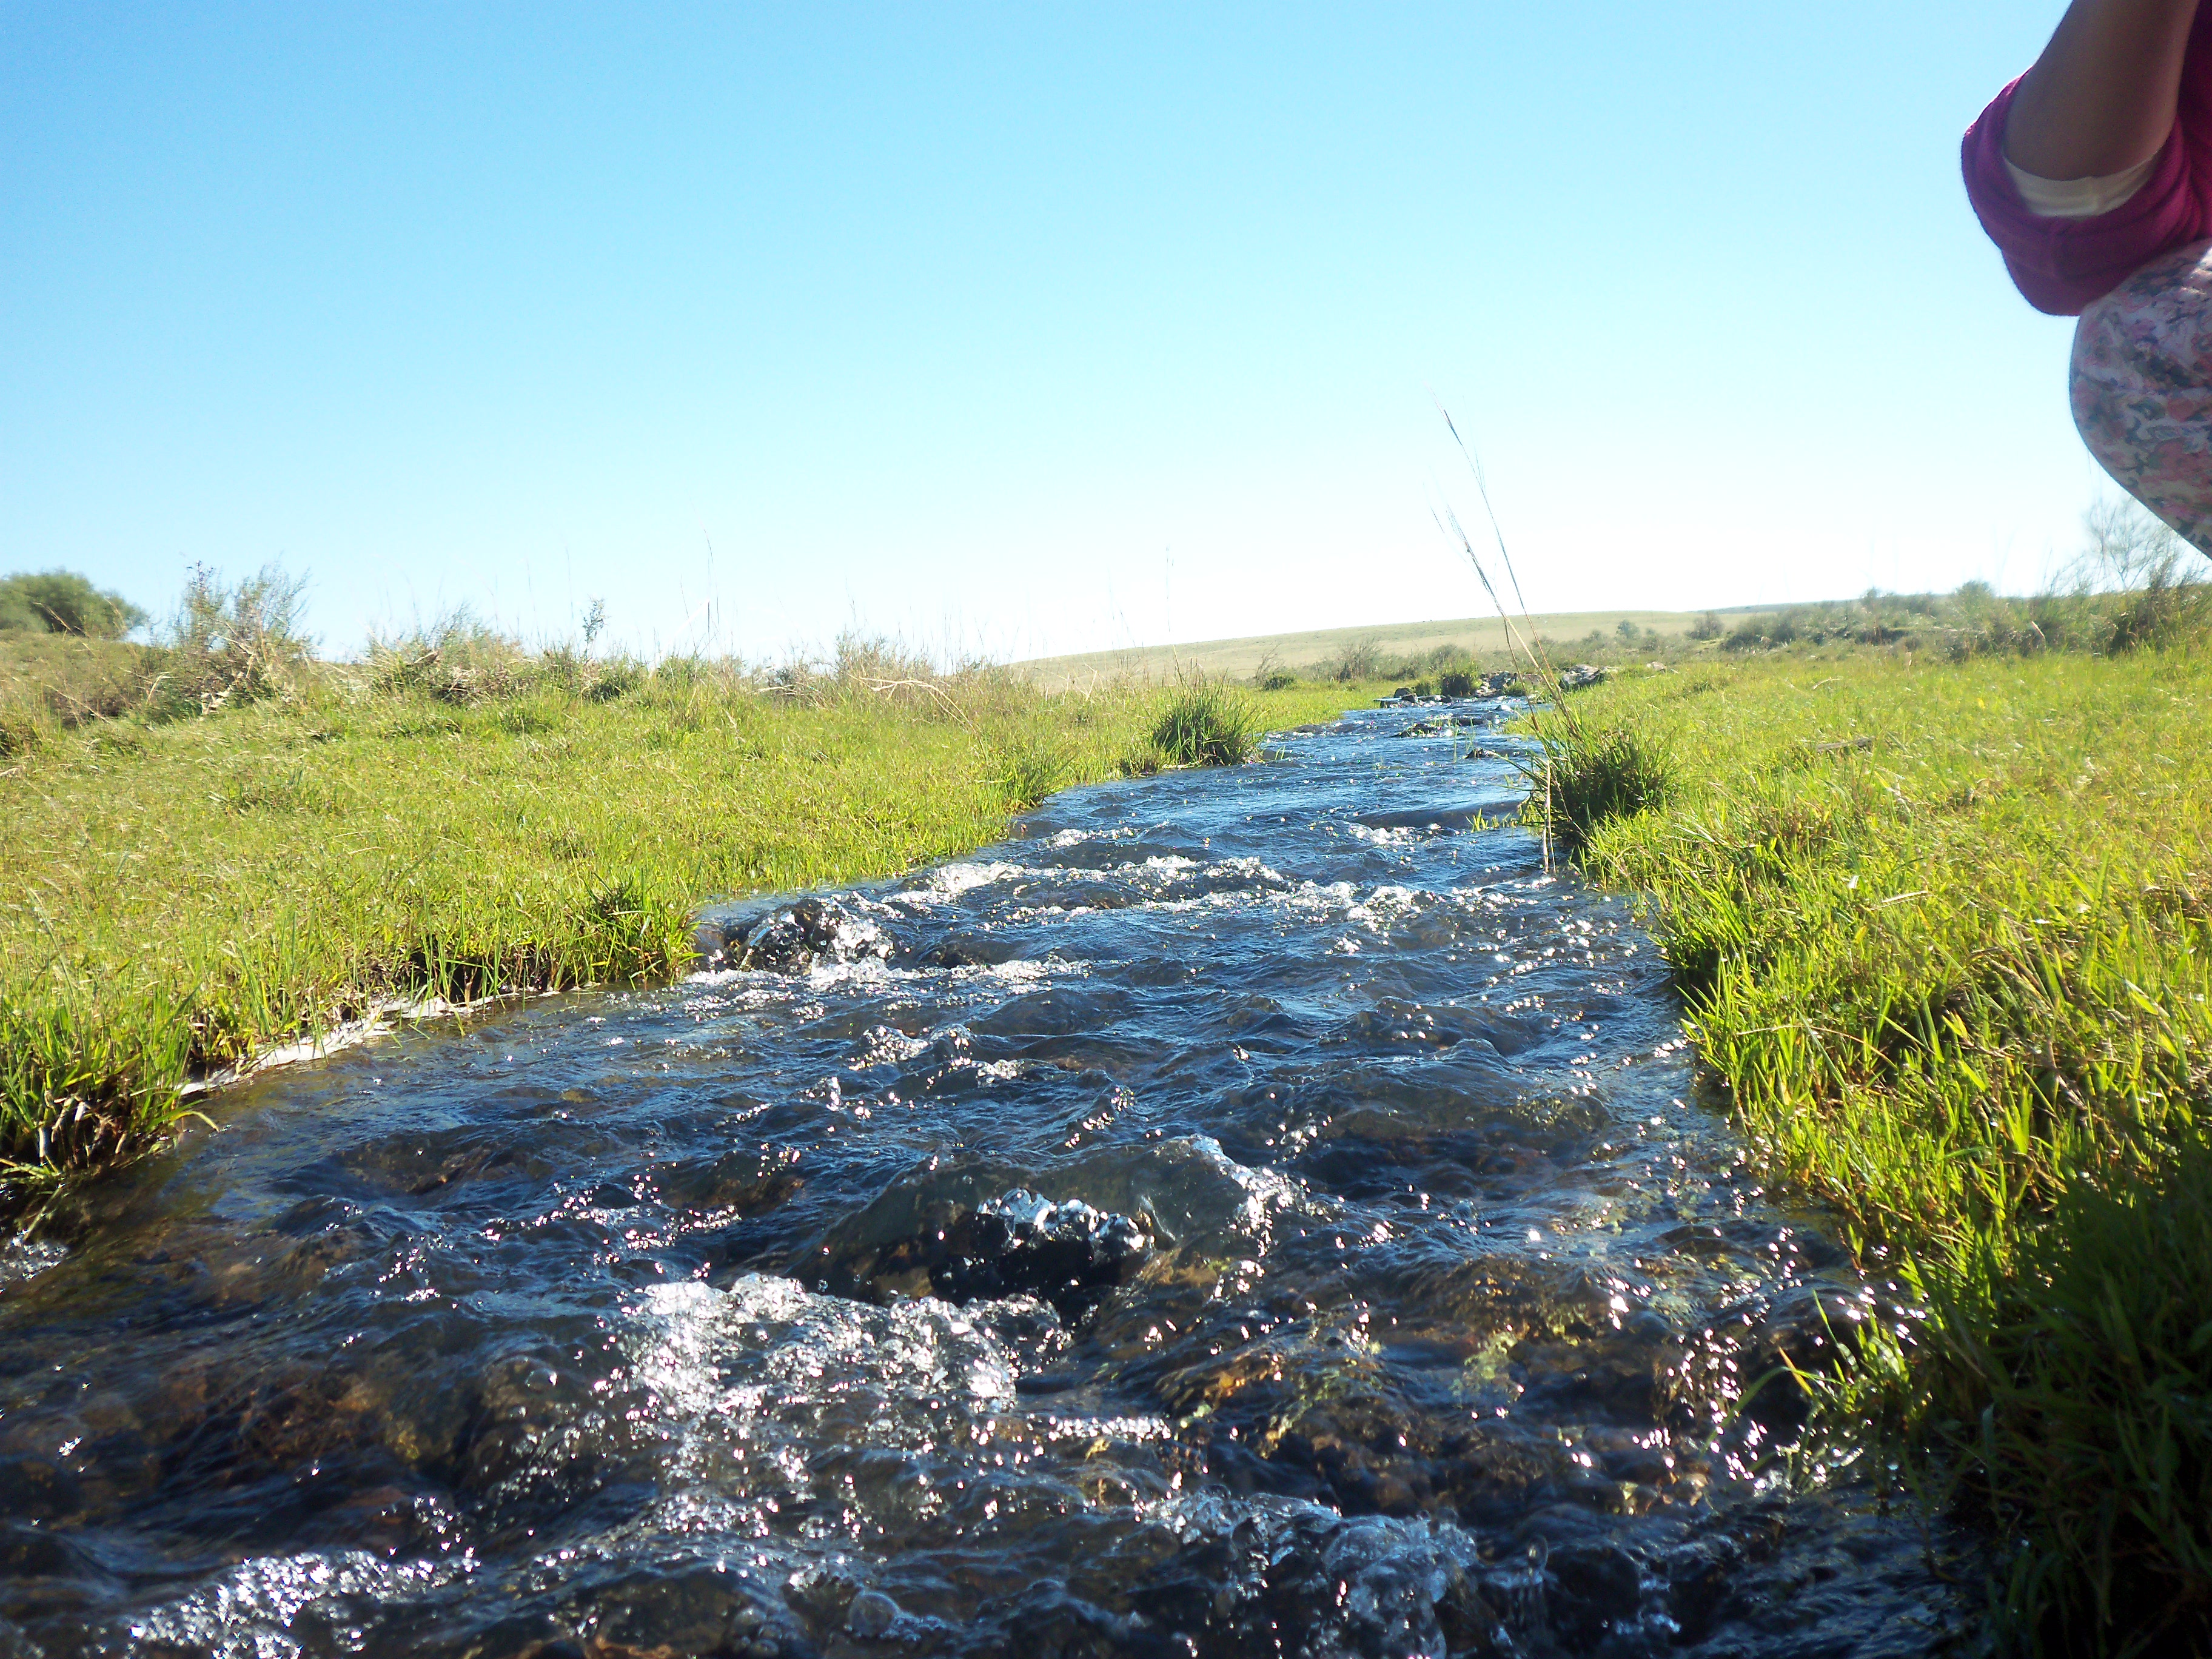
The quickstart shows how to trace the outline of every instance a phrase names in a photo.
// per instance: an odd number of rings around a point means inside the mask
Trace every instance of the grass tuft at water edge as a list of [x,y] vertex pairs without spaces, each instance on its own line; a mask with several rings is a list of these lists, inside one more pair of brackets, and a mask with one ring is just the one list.
[[1170,693],[1148,728],[1148,744],[1165,764],[1177,766],[1238,765],[1252,758],[1258,750],[1261,724],[1255,708],[1245,694],[1220,681],[1192,675]]

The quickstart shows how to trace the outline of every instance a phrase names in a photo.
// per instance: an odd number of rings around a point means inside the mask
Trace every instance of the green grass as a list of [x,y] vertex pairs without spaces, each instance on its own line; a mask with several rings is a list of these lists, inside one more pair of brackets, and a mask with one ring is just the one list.
[[1960,1502],[2000,1530],[1996,1628],[2008,1640],[2049,1653],[2205,1651],[2212,1644],[2212,654],[2182,651],[1908,662],[1892,653],[1762,657],[1621,678],[1582,695],[1559,762],[1610,776],[1606,745],[1667,755],[1660,787],[1591,815],[1581,859],[1598,878],[1644,890],[1651,922],[1684,988],[1699,1049],[1726,1082],[1756,1155],[1779,1182],[1842,1213],[1863,1252],[1930,1310],[1910,1344],[1869,1342],[1829,1397],[1913,1437]]
[[26,630],[0,630],[0,772],[13,767],[32,750],[85,721],[112,718],[136,711],[146,703],[148,652],[143,647],[124,642]]
[[1168,765],[1201,766],[1238,764],[1252,757],[1258,747],[1262,720],[1255,702],[1243,692],[1221,683],[1193,677],[1168,695],[1146,732],[1150,746]]
[[1673,787],[1673,759],[1662,744],[1646,731],[1627,726],[1583,731],[1579,724],[1556,714],[1534,716],[1530,726],[1544,742],[1544,755],[1521,766],[1528,784],[1530,815],[1552,843],[1569,855],[1579,854],[1601,824],[1663,805]]
[[[1005,834],[1012,817],[1062,784],[1140,770],[1163,694],[1140,689],[1048,696],[1003,676],[975,673],[941,684],[828,679],[775,695],[714,665],[674,661],[653,672],[546,654],[518,669],[447,647],[443,666],[303,669],[284,695],[185,717],[60,720],[42,700],[46,655],[0,654],[37,731],[0,765],[0,822],[12,878],[0,892],[0,1152],[19,1194],[65,1171],[94,1169],[152,1143],[179,1115],[186,1080],[398,999],[653,981],[685,963],[694,911],[714,896],[860,880],[966,851]],[[1309,686],[1247,699],[1257,721],[1280,726],[1335,713],[1363,690]],[[70,658],[61,666],[82,678],[100,665]]]
[[[1097,652],[1014,664],[1012,672],[1047,688],[1081,688],[1132,678],[1168,684],[1188,673],[1263,683],[1270,671],[1296,672],[1313,678],[1351,656],[1370,661],[1367,677],[1410,680],[1416,661],[1449,668],[1455,653],[1506,666],[1511,660],[1506,625],[1494,616],[1363,626]],[[1679,650],[1684,633],[1696,623],[1694,613],[1646,611],[1548,614],[1515,621],[1514,629],[1527,637],[1540,634],[1565,641],[1556,651],[1567,662],[1589,651],[1593,635],[1624,659],[1639,660],[1662,653],[1661,637]],[[1624,620],[1638,626],[1644,641],[1632,651],[1616,631]]]

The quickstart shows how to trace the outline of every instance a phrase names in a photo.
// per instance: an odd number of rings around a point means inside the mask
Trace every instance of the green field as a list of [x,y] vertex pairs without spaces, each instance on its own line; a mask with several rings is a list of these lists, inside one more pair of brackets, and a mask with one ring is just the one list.
[[[1329,629],[1119,649],[1015,663],[1012,671],[1048,689],[1083,688],[1129,680],[1164,683],[1188,672],[1249,680],[1267,665],[1310,676],[1342,661],[1348,648],[1369,647],[1391,665],[1456,647],[1476,658],[1505,661],[1509,649],[1504,623],[1495,616]],[[1595,631],[1610,650],[1620,647],[1620,623],[1629,621],[1641,632],[1674,639],[1677,646],[1696,620],[1696,614],[1646,611],[1610,611],[1516,617],[1514,626],[1522,635],[1557,640],[1566,652]],[[1732,623],[1754,613],[1730,612]]]
[[1699,1052],[1725,1083],[1755,1156],[1775,1181],[1847,1218],[1861,1259],[1925,1310],[1899,1330],[1876,1324],[1802,1360],[1832,1420],[1858,1419],[1922,1449],[1928,1489],[1996,1528],[1998,1631],[2047,1653],[2212,1650],[2212,652],[2194,647],[2162,651],[1940,656],[1849,647],[1702,661],[1683,672],[1622,676],[1548,718],[1560,831],[1595,878],[1636,890],[1684,989]]

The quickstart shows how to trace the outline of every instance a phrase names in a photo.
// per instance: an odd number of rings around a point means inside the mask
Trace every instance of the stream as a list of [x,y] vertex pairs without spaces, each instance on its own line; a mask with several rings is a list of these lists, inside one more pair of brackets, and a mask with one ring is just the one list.
[[1666,967],[1622,900],[1547,872],[1500,734],[1472,762],[1387,709],[1275,738],[1264,763],[1066,790],[974,857],[847,891],[709,913],[722,963],[654,990],[542,997],[414,1027],[213,1097],[218,1127],[80,1193],[44,1236],[0,1249],[0,1655],[433,1655],[469,1659],[846,1656],[1907,1656],[1954,1650],[1972,1622],[1950,1544],[1908,1506],[1887,1506],[1858,1448],[1803,1437],[1804,1401],[1781,1360],[1817,1366],[1829,1329],[1895,1312],[1814,1217],[1772,1200],[1696,1075]]

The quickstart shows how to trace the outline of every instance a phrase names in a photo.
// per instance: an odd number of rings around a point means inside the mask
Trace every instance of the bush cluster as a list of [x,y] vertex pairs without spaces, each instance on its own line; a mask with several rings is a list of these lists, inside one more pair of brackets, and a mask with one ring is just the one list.
[[[1982,655],[2028,655],[2052,650],[2112,654],[2142,647],[2177,645],[2212,630],[2212,583],[2204,580],[2203,561],[2166,527],[2129,503],[2107,503],[2087,514],[2087,543],[2080,556],[2043,592],[2021,599],[2000,595],[1986,581],[1969,581],[1951,593],[1899,594],[1871,588],[1857,600],[1796,605],[1743,618],[1721,639],[1722,649],[1733,653],[1854,645],[1935,653],[1954,661]],[[1692,633],[1698,637],[1721,637],[1718,617],[1708,615]]]
[[63,634],[93,639],[120,639],[148,621],[146,613],[116,592],[97,589],[88,579],[76,573],[57,569],[40,573],[23,573],[0,579],[0,631]]

